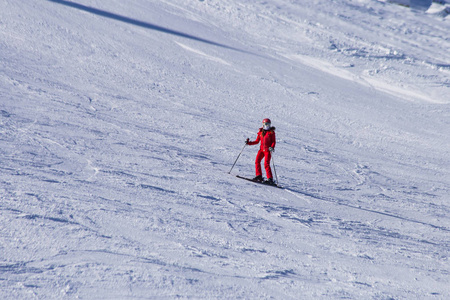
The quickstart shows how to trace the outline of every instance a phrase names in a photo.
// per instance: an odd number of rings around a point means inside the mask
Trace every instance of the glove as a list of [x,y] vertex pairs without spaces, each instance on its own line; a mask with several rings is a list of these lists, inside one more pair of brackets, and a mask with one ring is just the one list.
[[269,147],[269,150],[271,153],[275,151],[276,150],[272,147]]
[[249,138],[247,138],[245,142],[245,144],[248,144],[249,142]]

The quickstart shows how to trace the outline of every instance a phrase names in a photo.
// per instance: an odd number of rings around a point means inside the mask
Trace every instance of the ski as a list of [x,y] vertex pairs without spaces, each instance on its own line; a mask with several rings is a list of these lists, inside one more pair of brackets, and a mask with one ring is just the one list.
[[236,176],[236,177],[242,179],[256,183],[261,184],[267,186],[275,187],[278,188],[282,189],[284,188],[276,184],[271,184],[266,182],[268,181],[256,181],[252,179],[244,177],[237,175]]

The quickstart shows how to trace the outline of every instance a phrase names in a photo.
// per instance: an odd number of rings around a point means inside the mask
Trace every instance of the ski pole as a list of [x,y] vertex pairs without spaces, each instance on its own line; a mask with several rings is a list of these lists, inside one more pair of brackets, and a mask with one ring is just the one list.
[[277,186],[279,184],[277,175],[275,166],[273,152],[272,153],[272,161],[275,175],[276,181]]
[[234,163],[229,172],[229,175],[237,162],[240,156],[247,145],[246,143],[237,157]]

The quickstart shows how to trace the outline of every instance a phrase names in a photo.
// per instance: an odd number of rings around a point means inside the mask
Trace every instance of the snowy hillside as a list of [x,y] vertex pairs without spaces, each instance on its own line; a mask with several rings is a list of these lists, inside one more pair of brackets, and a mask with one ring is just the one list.
[[[187,0],[108,0],[1,0],[0,5],[0,299],[450,299],[450,19],[445,12],[450,5],[435,3],[426,13],[383,1],[369,0],[311,0],[297,1]],[[228,174],[247,137],[254,139],[263,118],[270,117],[278,135],[274,162],[282,190],[241,180],[232,175],[254,177],[254,159],[259,146],[245,147],[234,169]]]

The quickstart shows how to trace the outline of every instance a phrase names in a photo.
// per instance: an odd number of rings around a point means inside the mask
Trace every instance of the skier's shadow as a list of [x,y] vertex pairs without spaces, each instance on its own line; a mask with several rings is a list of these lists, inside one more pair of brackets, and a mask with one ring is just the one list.
[[401,216],[386,212],[383,212],[354,205],[348,204],[343,201],[335,200],[319,196],[312,193],[307,192],[293,189],[289,188],[285,188],[285,189],[295,193],[301,194],[318,200],[340,205],[359,210],[368,212],[385,216],[405,221],[424,225],[429,226],[433,228],[439,229],[443,231],[450,232],[450,229],[445,227],[436,225],[429,223],[416,220],[406,217]]
[[113,19],[122,22],[145,28],[169,34],[186,38],[216,46],[228,49],[245,53],[252,54],[252,53],[239,49],[219,43],[198,37],[189,34],[174,30],[166,28],[153,24],[137,20],[127,17],[95,8],[76,3],[63,0],[46,0],[48,1],[60,4],[80,10],[101,16],[107,18]]

